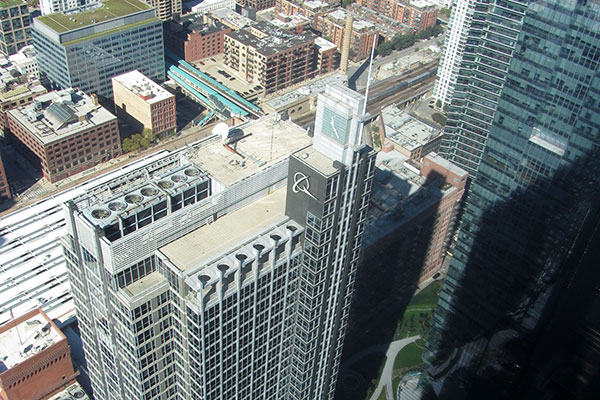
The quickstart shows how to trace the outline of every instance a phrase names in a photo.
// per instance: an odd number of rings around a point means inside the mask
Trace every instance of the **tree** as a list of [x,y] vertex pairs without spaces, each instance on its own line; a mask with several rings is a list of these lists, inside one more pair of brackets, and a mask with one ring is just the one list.
[[122,148],[124,152],[134,152],[140,149],[140,147],[139,143],[135,141],[131,138],[127,138],[125,139],[124,139],[122,144]]
[[391,39],[380,44],[377,48],[377,53],[382,56],[386,56],[390,54],[392,51],[394,47]]
[[436,106],[437,108],[441,108],[442,107],[442,103],[440,99],[439,98],[436,102]]
[[353,3],[354,0],[342,0],[342,7],[345,8],[346,8]]
[[451,9],[449,8],[444,7],[439,10],[439,13],[444,15],[448,17],[449,17],[451,13]]

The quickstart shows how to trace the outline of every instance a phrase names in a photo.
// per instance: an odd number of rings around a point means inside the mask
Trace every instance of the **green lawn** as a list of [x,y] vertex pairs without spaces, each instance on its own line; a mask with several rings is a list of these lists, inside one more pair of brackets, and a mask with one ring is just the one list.
[[42,22],[59,33],[65,32],[70,30],[87,26],[96,23],[101,22],[150,8],[151,7],[139,0],[105,0],[102,7],[94,8],[90,10],[75,14],[66,15],[62,13],[56,13],[38,17],[38,21]]
[[434,281],[410,300],[409,306],[427,305],[435,307],[438,299],[439,293],[442,283],[441,281]]
[[379,397],[378,396],[378,400],[387,400],[387,396],[386,393],[385,388],[383,389]]
[[413,342],[408,345],[401,350],[398,354],[394,362],[394,370],[401,369],[410,369],[420,367],[423,363],[421,356],[423,349],[418,346],[417,343]]

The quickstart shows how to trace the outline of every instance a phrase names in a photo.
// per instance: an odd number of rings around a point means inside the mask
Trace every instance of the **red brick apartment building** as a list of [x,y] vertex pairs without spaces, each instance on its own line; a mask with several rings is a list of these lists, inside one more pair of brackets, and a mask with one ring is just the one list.
[[24,150],[24,154],[40,166],[44,176],[51,182],[56,182],[116,157],[122,154],[120,138],[116,117],[98,104],[96,97],[92,98],[79,90],[71,88],[52,92],[35,98],[33,104],[19,107],[8,112],[8,124],[12,138]]
[[202,17],[197,15],[185,16],[180,22],[169,21],[166,25],[164,31],[165,47],[175,53],[186,61],[191,62],[214,56],[223,52],[224,48],[224,40],[225,34],[230,33],[232,29],[219,22],[207,23],[202,22]]
[[319,72],[315,58],[317,51],[315,44],[316,35],[309,32],[296,35],[289,32],[280,30],[270,24],[260,23],[249,28],[228,33],[225,38],[225,51],[224,62],[248,82],[253,82],[263,86],[266,95],[304,81],[313,77]]
[[12,197],[11,193],[6,174],[2,160],[1,153],[0,155],[0,202],[11,199]]
[[406,0],[357,0],[356,3],[362,6],[373,10],[387,16],[412,28],[418,31],[424,30],[429,27],[435,25],[437,20],[438,11],[434,4],[426,0],[414,0],[410,1]]
[[388,153],[380,153],[373,190],[372,207],[366,226],[364,259],[383,259],[387,262],[396,264],[411,276],[410,280],[416,283],[429,279],[441,270],[446,253],[451,243],[454,232],[456,216],[465,190],[468,173],[434,153],[427,154],[418,165],[395,150]]
[[[353,20],[352,33],[350,49],[351,49],[351,58],[357,60],[365,59],[370,56],[371,50],[374,42],[374,38],[379,35],[377,26],[371,22],[362,20]],[[322,32],[322,36],[326,38],[335,44],[341,49],[345,32],[346,16],[346,11],[341,9],[337,9],[318,18],[318,24],[316,28]],[[375,42],[375,46],[377,49],[378,38]]]
[[[70,349],[65,336],[41,309],[36,309],[7,323],[0,327],[0,400],[48,399],[73,383],[77,374],[74,370],[70,353]],[[82,398],[87,396],[82,392]]]

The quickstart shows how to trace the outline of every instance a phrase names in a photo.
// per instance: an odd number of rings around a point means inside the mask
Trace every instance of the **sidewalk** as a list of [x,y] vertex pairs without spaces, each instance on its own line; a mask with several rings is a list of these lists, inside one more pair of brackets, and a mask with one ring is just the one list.
[[371,397],[370,400],[377,400],[381,394],[382,391],[385,390],[387,400],[394,400],[395,396],[393,392],[392,377],[394,363],[397,355],[404,347],[413,342],[421,338],[419,335],[391,342],[386,353],[386,362],[378,385]]

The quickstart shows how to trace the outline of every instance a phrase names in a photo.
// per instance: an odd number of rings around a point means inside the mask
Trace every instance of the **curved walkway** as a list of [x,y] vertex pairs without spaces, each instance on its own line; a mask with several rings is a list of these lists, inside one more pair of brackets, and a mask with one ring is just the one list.
[[416,335],[408,338],[398,340],[390,343],[386,355],[386,360],[384,368],[381,375],[379,383],[371,397],[370,400],[377,400],[381,394],[382,390],[386,390],[386,396],[387,400],[394,400],[395,396],[393,392],[392,377],[394,363],[397,355],[404,347],[420,338],[420,335]]

